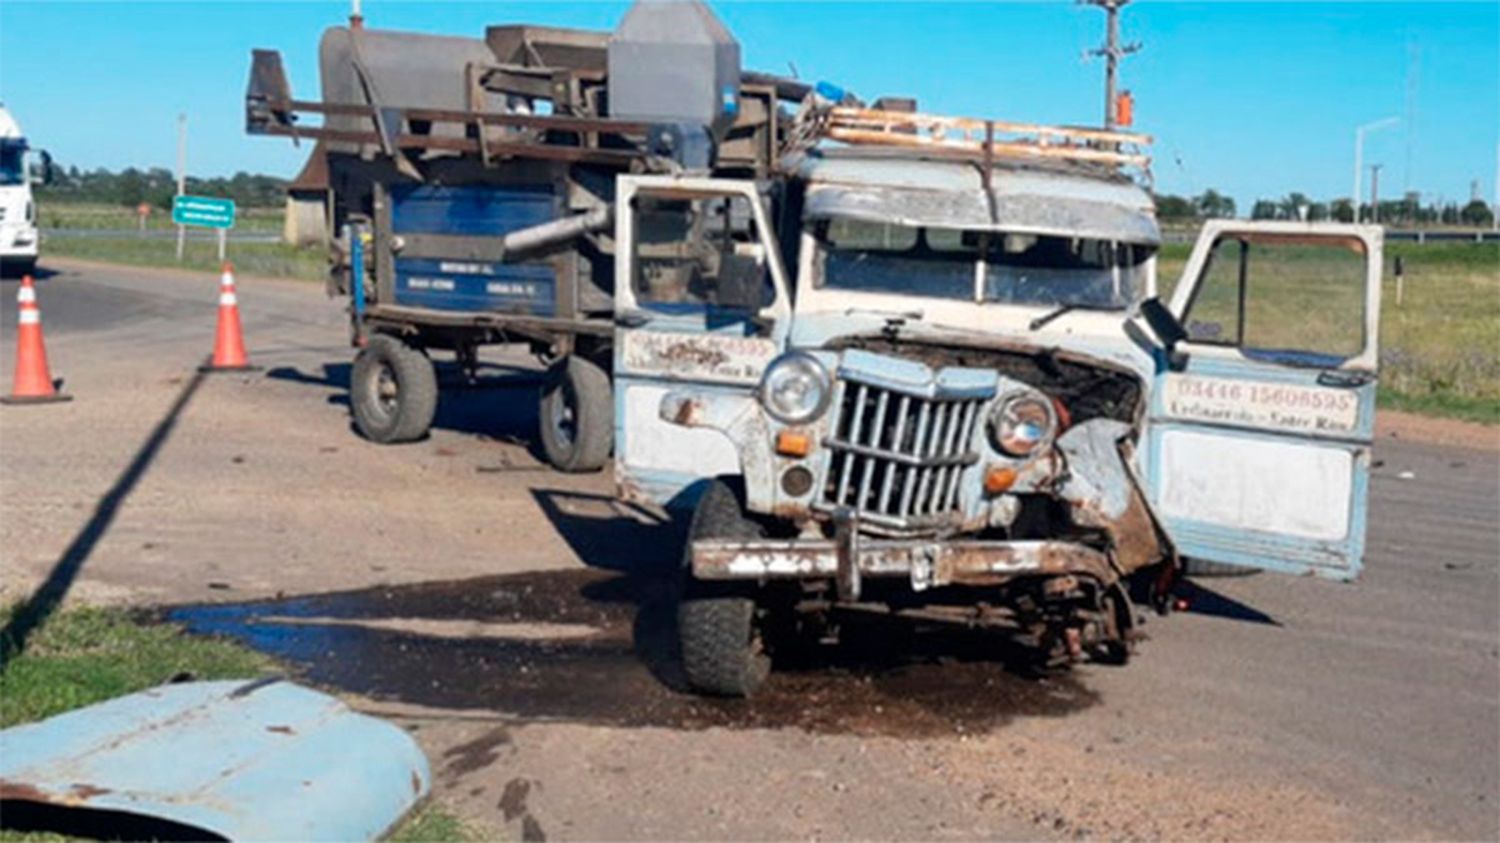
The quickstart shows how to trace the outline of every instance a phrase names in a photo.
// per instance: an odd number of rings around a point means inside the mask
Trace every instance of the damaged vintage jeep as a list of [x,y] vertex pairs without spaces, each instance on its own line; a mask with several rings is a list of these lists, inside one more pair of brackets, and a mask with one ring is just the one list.
[[693,508],[679,617],[684,665],[691,685],[707,694],[746,695],[766,677],[773,655],[859,611],[990,628],[1030,646],[1047,665],[1085,658],[1124,661],[1141,599],[1164,608],[1184,559],[1352,579],[1360,565],[1373,404],[1381,245],[1378,228],[1348,225],[1214,221],[1205,227],[1168,306],[1156,300],[1159,231],[1150,194],[1114,161],[1086,156],[959,159],[893,148],[824,148],[785,161],[786,177],[762,182],[663,176],[622,178],[617,229],[617,473],[624,498]]

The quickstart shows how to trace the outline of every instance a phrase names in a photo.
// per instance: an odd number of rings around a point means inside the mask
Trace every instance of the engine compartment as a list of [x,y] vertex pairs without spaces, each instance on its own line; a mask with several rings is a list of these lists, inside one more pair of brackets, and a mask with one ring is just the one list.
[[882,335],[847,337],[830,344],[832,350],[856,349],[914,360],[936,368],[952,366],[995,370],[1008,377],[1027,383],[1057,400],[1066,410],[1070,423],[1076,424],[1100,417],[1135,424],[1143,410],[1143,388],[1136,375],[1128,370],[1077,353],[1048,348],[993,347],[946,342],[940,343]]

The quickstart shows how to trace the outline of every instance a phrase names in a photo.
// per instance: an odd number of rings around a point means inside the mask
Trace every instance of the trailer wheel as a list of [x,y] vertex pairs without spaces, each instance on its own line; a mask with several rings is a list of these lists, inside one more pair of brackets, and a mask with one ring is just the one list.
[[422,438],[428,431],[434,417],[438,398],[438,387],[433,365],[423,352],[388,334],[374,334],[356,358],[351,377],[351,409],[357,428],[367,439],[382,444],[409,442]]
[[613,444],[613,398],[609,377],[599,366],[582,357],[570,356],[555,364],[547,385],[542,394],[539,409],[540,438],[545,456],[552,466],[565,472],[589,472],[601,469],[609,457]]
[[[684,672],[690,687],[699,692],[721,696],[744,697],[750,695],[769,676],[771,661],[766,649],[760,608],[751,589],[734,584],[699,581],[692,577],[691,568],[685,557],[683,594],[678,609],[678,628]],[[690,554],[694,539],[753,539],[766,537],[765,527],[746,516],[737,494],[722,480],[712,480],[701,497],[691,520],[686,553]]]

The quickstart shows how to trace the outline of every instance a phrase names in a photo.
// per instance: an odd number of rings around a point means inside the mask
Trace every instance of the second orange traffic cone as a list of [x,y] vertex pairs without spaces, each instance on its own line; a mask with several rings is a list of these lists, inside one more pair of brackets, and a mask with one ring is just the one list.
[[71,400],[71,396],[61,394],[52,379],[46,356],[39,309],[32,277],[26,274],[17,293],[18,315],[16,362],[11,395],[0,397],[0,403],[13,404],[47,403]]
[[249,364],[243,337],[232,264],[226,262],[223,266],[220,284],[218,318],[214,350],[211,362],[201,367],[203,371],[248,371],[256,369]]

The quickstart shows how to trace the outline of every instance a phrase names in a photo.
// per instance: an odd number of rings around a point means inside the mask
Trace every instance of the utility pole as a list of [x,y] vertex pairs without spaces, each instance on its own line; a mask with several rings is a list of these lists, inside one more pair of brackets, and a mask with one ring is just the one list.
[[1132,0],[1079,0],[1082,4],[1100,7],[1105,10],[1107,17],[1106,42],[1104,46],[1090,51],[1087,55],[1106,58],[1105,102],[1104,121],[1106,129],[1113,130],[1118,127],[1117,75],[1119,59],[1139,51],[1142,47],[1138,41],[1124,46],[1120,44],[1119,11]]
[[1361,190],[1363,170],[1362,161],[1364,137],[1367,132],[1376,130],[1394,125],[1400,121],[1398,117],[1390,117],[1375,121],[1357,127],[1355,134],[1355,148],[1353,178],[1352,205],[1355,223],[1360,222]]
[[[186,113],[179,113],[178,120],[177,179],[177,197],[185,195],[186,134]],[[183,260],[185,241],[185,226],[180,224],[177,228],[176,257],[179,263]]]
[[1379,172],[1383,168],[1383,164],[1370,164],[1371,176],[1371,193],[1372,215],[1372,222],[1378,224],[1380,220],[1378,200]]

